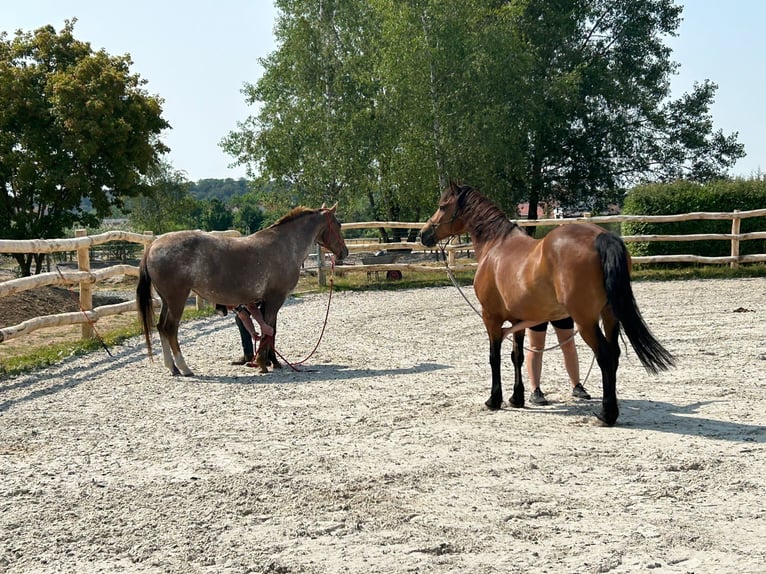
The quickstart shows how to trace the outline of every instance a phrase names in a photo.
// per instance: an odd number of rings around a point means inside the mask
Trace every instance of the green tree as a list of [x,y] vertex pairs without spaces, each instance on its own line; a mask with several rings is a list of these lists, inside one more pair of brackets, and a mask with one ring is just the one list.
[[[89,44],[73,38],[74,19],[58,32],[48,25],[31,33],[19,31],[11,38],[0,32],[0,237],[15,239],[59,237],[74,225],[94,226],[115,207],[122,207],[124,197],[137,195],[147,190],[141,176],[148,173],[167,149],[157,137],[169,125],[161,116],[161,99],[146,93],[142,86],[146,82],[130,72],[131,61],[128,55],[114,57],[103,51],[94,52]],[[31,274],[32,255],[15,254],[24,275]],[[94,212],[87,212],[82,208],[84,198],[89,199]]]
[[717,86],[707,80],[674,101],[670,98],[669,79],[677,67],[664,40],[677,32],[682,9],[667,0],[350,0],[281,0],[277,30],[278,50],[262,61],[264,77],[244,90],[249,103],[263,102],[259,115],[243,122],[222,144],[242,163],[277,183],[276,193],[286,202],[306,199],[347,201],[364,196],[370,216],[383,219],[420,218],[434,207],[431,192],[451,178],[472,182],[510,211],[523,200],[530,201],[530,216],[535,217],[539,201],[555,200],[565,205],[585,202],[594,210],[621,198],[626,188],[643,181],[669,181],[680,177],[703,182],[724,175],[744,151],[736,136],[714,131],[710,111]]
[[128,198],[125,202],[125,210],[128,214],[131,226],[136,232],[153,231],[156,235],[172,231],[192,228],[197,225],[195,214],[199,209],[198,203],[192,196],[190,192],[191,184],[187,179],[184,173],[175,169],[168,162],[162,162],[145,178],[148,190],[146,194],[135,198]]
[[274,198],[267,202],[269,208],[283,209],[298,202],[314,205],[348,200],[357,195],[365,196],[376,183],[375,134],[370,131],[380,125],[375,119],[375,97],[380,88],[369,52],[377,42],[378,24],[368,4],[354,0],[279,0],[275,3],[282,13],[274,30],[280,49],[262,61],[265,71],[258,83],[245,85],[244,92],[249,103],[260,101],[264,103],[259,116],[249,118],[224,140],[223,147],[249,167],[250,175],[259,174],[271,181]]
[[212,199],[201,203],[201,213],[199,219],[202,229],[208,231],[221,231],[233,228],[233,214],[229,207],[223,202],[216,198]]
[[618,201],[626,188],[642,181],[670,181],[681,177],[701,182],[722,176],[745,153],[735,134],[727,136],[713,130],[709,111],[717,87],[708,81],[696,85],[691,92],[671,101],[669,79],[677,67],[663,39],[677,32],[682,9],[670,0],[580,0],[530,0],[506,3],[497,14],[502,24],[523,40],[524,83],[521,88],[527,99],[512,121],[526,137],[519,140],[526,173],[514,184],[523,188],[530,203],[530,217],[535,217],[539,200],[555,200],[565,204],[585,202],[595,211],[609,202]]
[[231,178],[219,179],[214,179],[203,179],[191,184],[190,191],[193,196],[197,199],[204,200],[216,198],[226,202],[237,196],[245,194],[249,192],[249,185],[247,180],[243,178],[235,179]]
[[233,226],[242,233],[246,235],[253,233],[261,229],[265,220],[264,215],[264,211],[260,201],[260,194],[252,192],[234,197],[230,200],[229,205],[233,213]]

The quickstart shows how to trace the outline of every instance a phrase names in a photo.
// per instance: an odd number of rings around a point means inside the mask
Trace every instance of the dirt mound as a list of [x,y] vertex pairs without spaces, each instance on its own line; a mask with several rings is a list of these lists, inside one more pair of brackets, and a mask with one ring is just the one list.
[[[78,290],[72,290],[62,287],[47,286],[33,289],[2,298],[0,302],[0,327],[6,327],[17,325],[26,320],[36,317],[61,313],[72,312],[80,310]],[[120,302],[128,299],[113,295],[93,293],[93,306],[101,306]]]

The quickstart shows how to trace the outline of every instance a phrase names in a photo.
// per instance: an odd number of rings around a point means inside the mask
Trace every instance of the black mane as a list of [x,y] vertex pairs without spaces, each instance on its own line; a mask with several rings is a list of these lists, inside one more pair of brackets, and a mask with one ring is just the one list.
[[458,188],[458,208],[461,213],[467,229],[479,242],[483,242],[507,235],[519,227],[516,223],[510,220],[492,201],[470,186],[461,184]]

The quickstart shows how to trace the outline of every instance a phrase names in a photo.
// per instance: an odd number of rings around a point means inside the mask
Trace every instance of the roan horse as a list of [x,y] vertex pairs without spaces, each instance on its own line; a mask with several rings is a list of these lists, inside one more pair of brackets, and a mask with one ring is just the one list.
[[[302,207],[296,208],[269,227],[245,237],[229,237],[198,231],[181,231],[164,234],[153,242],[141,261],[137,294],[138,309],[150,357],[152,353],[150,334],[154,317],[151,289],[155,289],[161,300],[161,309],[157,326],[162,346],[164,363],[172,374],[193,375],[182,354],[177,338],[179,323],[188,297],[191,291],[214,303],[231,306],[244,303],[259,305],[265,322],[276,331],[277,315],[286,298],[298,282],[301,266],[315,241],[343,260],[349,253],[342,236],[340,225],[335,216],[337,204],[331,208],[310,209]],[[274,350],[274,335],[263,335],[255,358],[261,372],[267,372],[268,364],[279,367]]]
[[[512,362],[514,366],[515,381],[510,406],[524,407],[524,390],[522,376],[524,329],[542,322],[572,316],[582,337],[594,352],[602,374],[603,395],[602,410],[597,416],[607,425],[614,425],[619,414],[616,392],[616,374],[620,353],[619,334],[622,327],[643,366],[653,375],[674,365],[673,356],[651,334],[640,313],[633,295],[630,278],[631,262],[623,241],[616,235],[592,224],[559,225],[541,240],[534,239],[508,218],[491,201],[469,186],[451,183],[441,196],[437,210],[421,230],[421,242],[429,248],[446,237],[467,232],[472,240],[478,263],[473,288],[482,307],[482,318],[489,337],[492,380],[491,394],[486,404],[491,410],[499,409],[502,403],[501,370],[501,344],[506,335],[513,333]],[[507,320],[512,327],[502,327]],[[603,332],[598,324],[603,321]]]

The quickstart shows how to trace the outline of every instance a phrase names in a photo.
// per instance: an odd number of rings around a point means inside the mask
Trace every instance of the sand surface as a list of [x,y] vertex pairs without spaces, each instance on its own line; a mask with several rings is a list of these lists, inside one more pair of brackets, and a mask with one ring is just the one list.
[[[183,324],[180,340],[194,377],[170,377],[158,356],[150,363],[141,338],[112,349],[113,359],[100,351],[30,374],[0,381],[0,572],[304,573],[713,572],[758,573],[766,566],[766,279],[635,283],[636,298],[654,334],[677,356],[678,368],[654,378],[646,374],[630,348],[624,351],[617,378],[621,415],[615,428],[599,427],[593,414],[600,406],[600,373],[596,365],[584,384],[595,397],[590,403],[570,398],[559,350],[546,353],[542,383],[552,405],[490,412],[483,407],[489,392],[488,346],[482,324],[454,288],[334,294],[327,331],[317,352],[297,373],[289,368],[265,375],[228,364],[240,351],[234,319],[213,317]],[[291,299],[281,311],[276,348],[289,360],[301,359],[314,346],[324,319],[327,294]],[[512,386],[509,341],[503,358],[506,398]],[[591,351],[578,339],[583,379],[591,366]]]

